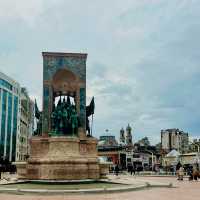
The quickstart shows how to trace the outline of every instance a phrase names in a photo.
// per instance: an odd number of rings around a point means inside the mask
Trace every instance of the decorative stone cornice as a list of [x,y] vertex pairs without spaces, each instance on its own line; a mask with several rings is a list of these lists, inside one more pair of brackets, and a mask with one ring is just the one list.
[[85,53],[69,53],[55,52],[42,52],[42,56],[45,57],[53,57],[51,56],[60,57],[75,57],[78,58],[76,57],[81,58],[85,58],[86,59],[87,58],[87,54]]

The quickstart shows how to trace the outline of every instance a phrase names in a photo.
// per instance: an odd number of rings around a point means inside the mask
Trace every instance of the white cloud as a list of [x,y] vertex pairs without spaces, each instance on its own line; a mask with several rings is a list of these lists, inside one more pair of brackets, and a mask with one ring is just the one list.
[[37,16],[38,17],[45,8],[45,4],[44,6],[45,0],[36,0],[32,1],[28,0],[19,0],[21,1],[13,0],[5,0],[7,1],[1,0],[0,3],[0,19],[2,20],[6,20],[19,18],[29,23],[33,23],[33,22]]

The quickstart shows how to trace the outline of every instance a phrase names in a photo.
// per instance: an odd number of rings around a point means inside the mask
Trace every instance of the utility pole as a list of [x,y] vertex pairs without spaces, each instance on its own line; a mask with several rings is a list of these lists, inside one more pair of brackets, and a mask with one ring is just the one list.
[[152,163],[152,171],[153,173],[154,160],[154,155],[152,151],[146,150],[144,151],[151,153]]

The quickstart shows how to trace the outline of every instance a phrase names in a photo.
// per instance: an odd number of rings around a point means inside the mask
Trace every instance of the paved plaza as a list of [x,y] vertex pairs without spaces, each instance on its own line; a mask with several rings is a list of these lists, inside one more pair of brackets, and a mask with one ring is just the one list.
[[24,195],[4,194],[0,194],[0,200],[25,200],[23,199],[30,200],[81,200],[79,199],[86,200],[104,200],[117,199],[130,200],[134,199],[143,200],[180,200],[199,200],[200,190],[199,191],[200,185],[200,181],[192,181],[190,182],[186,179],[181,182],[177,181],[175,177],[132,177],[128,175],[128,176],[111,177],[114,180],[120,179],[122,183],[123,182],[134,184],[139,185],[137,184],[142,184],[148,182],[156,185],[160,184],[160,185],[169,183],[173,183],[174,187],[170,188],[164,187],[159,187],[151,188],[140,190],[135,191],[118,193],[98,194],[76,194],[54,195],[38,195],[28,194]]

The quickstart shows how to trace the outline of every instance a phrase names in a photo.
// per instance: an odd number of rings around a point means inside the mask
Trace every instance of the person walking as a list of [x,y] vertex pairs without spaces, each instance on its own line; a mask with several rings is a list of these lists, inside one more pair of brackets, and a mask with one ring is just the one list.
[[179,180],[183,181],[184,171],[184,169],[181,165],[178,171],[178,180]]
[[193,176],[194,180],[196,180],[197,182],[199,175],[199,171],[197,166],[196,165],[193,169]]
[[193,179],[193,166],[189,166],[187,170],[187,174],[189,175],[189,181],[192,181]]
[[133,166],[133,175],[135,175],[135,170],[136,172],[135,168],[134,163]]
[[119,167],[117,163],[115,166],[115,175],[118,176],[119,171]]
[[129,168],[131,176],[133,173],[133,165],[130,165]]

